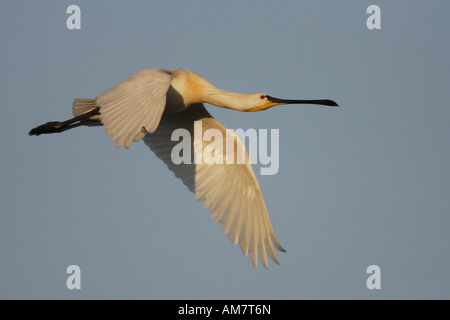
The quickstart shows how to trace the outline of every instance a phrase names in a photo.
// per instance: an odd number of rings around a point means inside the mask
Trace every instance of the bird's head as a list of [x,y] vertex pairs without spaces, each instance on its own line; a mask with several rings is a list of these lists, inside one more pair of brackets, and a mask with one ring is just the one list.
[[252,112],[265,110],[274,106],[286,104],[314,104],[338,107],[337,103],[331,100],[326,99],[318,100],[295,100],[283,99],[275,98],[263,93],[258,93],[250,95],[252,102],[252,107],[246,110],[247,111]]

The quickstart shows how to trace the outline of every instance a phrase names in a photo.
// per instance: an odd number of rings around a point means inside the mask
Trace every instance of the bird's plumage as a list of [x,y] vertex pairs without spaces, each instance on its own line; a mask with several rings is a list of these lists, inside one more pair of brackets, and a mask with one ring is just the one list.
[[111,136],[117,148],[123,145],[127,148],[134,142],[138,141],[144,137],[147,132],[152,133],[157,129],[166,105],[166,96],[172,80],[171,75],[161,69],[147,69],[136,73],[100,95],[96,99],[96,105],[100,107],[100,119],[104,126],[107,135]]
[[[251,262],[256,268],[259,258],[264,266],[268,267],[267,254],[275,263],[279,264],[274,248],[284,251],[274,234],[263,197],[244,145],[236,135],[228,130],[207,112],[203,103],[209,103],[220,107],[244,111],[261,111],[280,104],[299,104],[310,103],[337,106],[336,102],[329,100],[286,100],[274,98],[261,93],[247,94],[228,92],[218,89],[198,74],[182,69],[167,70],[161,69],[147,69],[138,72],[93,99],[75,99],[72,108],[75,118],[62,122],[50,122],[32,129],[28,134],[33,135],[60,132],[82,125],[104,125],[105,131],[119,149],[122,145],[128,149],[133,143],[142,139],[159,158],[163,160],[170,170],[194,193],[196,200],[204,202],[213,219],[221,224],[222,229],[234,244],[238,243],[244,255],[250,255]],[[197,150],[205,151],[211,143],[201,138],[207,129],[214,129],[221,133],[223,140],[221,144],[215,144],[214,155],[222,155],[223,163],[197,162],[174,164],[171,154],[178,141],[172,141],[172,133],[177,129],[185,129],[191,136],[190,146],[192,157]],[[195,137],[195,121],[201,121],[202,131],[199,139]],[[239,162],[235,157],[239,154],[244,155],[244,162]],[[229,153],[227,141],[232,141],[233,151]]]
[[[144,137],[144,141],[157,156],[162,159],[171,171],[194,193],[196,200],[204,202],[213,219],[221,224],[222,229],[234,244],[239,244],[244,255],[249,254],[253,266],[257,265],[258,255],[266,269],[268,265],[266,252],[274,262],[279,263],[274,248],[284,251],[274,234],[260,188],[251,166],[248,155],[242,142],[235,134],[228,130],[208,113],[202,104],[198,104],[178,113],[163,117],[158,128],[153,134],[149,134]],[[226,146],[225,140],[234,141],[234,156],[241,152],[245,155],[245,163],[225,164],[206,164],[203,160],[202,164],[181,164],[177,165],[172,162],[171,153],[178,141],[171,141],[171,136],[173,131],[180,128],[187,129],[194,138],[194,121],[201,121],[203,133],[209,129],[219,129],[224,139],[222,146]],[[209,142],[201,140],[192,140],[191,149],[191,154],[194,155],[195,144],[201,143],[202,153]],[[224,149],[216,149],[215,152],[223,153],[224,159],[227,155]]]

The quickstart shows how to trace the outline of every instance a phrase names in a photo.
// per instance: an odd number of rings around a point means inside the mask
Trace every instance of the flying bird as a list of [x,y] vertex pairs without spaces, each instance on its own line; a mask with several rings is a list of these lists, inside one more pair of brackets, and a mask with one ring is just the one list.
[[[203,202],[214,220],[220,223],[222,229],[234,244],[238,243],[243,254],[249,256],[254,267],[258,265],[258,256],[264,267],[268,267],[267,254],[275,263],[280,264],[274,249],[285,251],[278,241],[273,231],[263,197],[244,145],[240,139],[209,114],[202,103],[245,112],[261,111],[278,105],[293,104],[312,104],[338,107],[337,103],[331,100],[289,100],[275,98],[264,93],[248,94],[229,92],[218,89],[204,78],[193,72],[182,69],[167,70],[154,68],[139,71],[93,99],[75,99],[72,106],[74,118],[61,122],[48,122],[29,131],[29,135],[36,135],[62,132],[80,126],[96,126],[103,125],[107,135],[115,142],[115,146],[129,148],[133,142],[143,141],[194,194],[196,199]],[[173,148],[178,142],[170,139],[175,129],[185,129],[194,137],[194,125],[195,121],[201,121],[203,133],[209,129],[217,129],[227,138],[231,137],[234,144],[234,151],[246,154],[243,162],[205,164],[196,162],[175,164],[171,157]],[[192,139],[191,144],[192,150],[200,146],[200,150],[204,150],[210,142]],[[228,151],[224,149],[213,150],[226,157]]]

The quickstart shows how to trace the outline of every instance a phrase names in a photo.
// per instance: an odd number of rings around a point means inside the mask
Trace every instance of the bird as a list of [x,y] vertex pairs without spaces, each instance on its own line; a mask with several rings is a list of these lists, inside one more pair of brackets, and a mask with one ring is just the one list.
[[[58,133],[80,126],[102,126],[117,148],[123,146],[127,149],[134,143],[142,140],[193,193],[197,201],[204,202],[205,207],[211,214],[212,219],[218,222],[233,244],[238,244],[243,254],[249,256],[253,266],[257,267],[259,259],[264,267],[268,268],[268,256],[276,264],[280,264],[274,248],[281,252],[286,251],[280,244],[275,235],[258,181],[253,171],[245,146],[239,138],[214,118],[205,108],[204,103],[223,108],[246,112],[254,112],[266,110],[275,106],[294,104],[312,104],[339,107],[335,101],[327,99],[301,100],[279,99],[264,93],[247,94],[220,90],[200,75],[185,69],[169,69],[152,68],[138,71],[93,99],[74,99],[72,106],[73,118],[66,121],[52,121],[31,129],[28,135],[36,135]],[[170,139],[175,129],[185,129],[193,136],[196,121],[201,121],[203,133],[209,129],[217,129],[226,137],[232,139],[236,152],[243,152],[245,158],[243,162],[219,163],[175,163],[172,159],[172,150],[178,142]],[[209,141],[191,141],[192,150],[200,146],[200,150],[205,150]],[[215,152],[225,157],[229,156],[226,150],[218,148]]]

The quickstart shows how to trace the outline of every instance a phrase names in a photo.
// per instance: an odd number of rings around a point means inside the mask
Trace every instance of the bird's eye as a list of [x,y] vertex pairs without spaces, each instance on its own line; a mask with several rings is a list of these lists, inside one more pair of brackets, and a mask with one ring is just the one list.
[[267,97],[265,95],[261,95],[260,98],[261,99],[265,99]]

